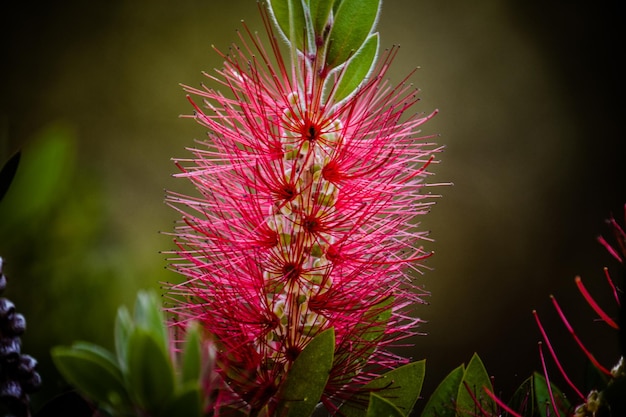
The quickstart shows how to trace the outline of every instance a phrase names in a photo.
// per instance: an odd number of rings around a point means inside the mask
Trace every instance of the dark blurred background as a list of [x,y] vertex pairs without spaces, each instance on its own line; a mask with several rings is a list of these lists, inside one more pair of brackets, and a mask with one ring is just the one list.
[[[579,382],[585,361],[556,318],[547,296],[555,293],[583,339],[606,366],[612,366],[617,354],[615,334],[602,328],[575,289],[573,279],[577,273],[611,314],[616,310],[602,274],[603,266],[618,267],[594,239],[607,230],[603,219],[612,214],[621,219],[626,198],[624,103],[624,13],[616,1],[587,2],[466,0],[430,1],[386,0],[379,24],[383,46],[402,45],[390,76],[397,81],[416,66],[420,67],[412,81],[422,90],[418,111],[440,110],[440,114],[423,128],[425,133],[440,133],[446,148],[433,181],[456,184],[435,190],[443,196],[422,223],[436,241],[427,247],[437,253],[426,265],[434,269],[418,279],[432,294],[429,305],[418,312],[428,323],[420,329],[429,335],[412,339],[416,346],[403,352],[417,359],[427,358],[427,377],[424,390],[426,396],[448,372],[478,351],[505,397],[539,365],[536,343],[539,338],[530,310],[537,309],[553,335],[553,342]],[[12,189],[0,206],[0,251],[10,283],[4,295],[13,300],[30,325],[23,339],[23,351],[37,356],[46,388],[33,398],[36,407],[65,387],[50,364],[49,349],[80,338],[112,347],[112,322],[118,305],[132,303],[138,288],[159,288],[160,282],[176,280],[159,251],[172,249],[171,238],[157,232],[171,230],[178,215],[163,204],[164,189],[189,190],[184,181],[170,178],[175,169],[169,158],[188,156],[184,148],[205,135],[202,128],[177,116],[191,111],[179,83],[197,85],[204,79],[200,72],[222,66],[211,45],[224,49],[235,39],[242,19],[261,31],[256,2],[248,0],[119,1],[87,2],[72,0],[61,2],[11,2],[1,13],[0,120],[0,162],[21,148],[22,162]]]

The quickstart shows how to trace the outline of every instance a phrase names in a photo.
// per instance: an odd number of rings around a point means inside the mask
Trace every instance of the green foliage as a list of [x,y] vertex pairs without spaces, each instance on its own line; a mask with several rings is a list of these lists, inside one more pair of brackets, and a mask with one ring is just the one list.
[[325,29],[328,23],[330,18],[333,5],[336,2],[333,0],[306,0],[309,6],[313,28],[316,37],[322,37]]
[[460,365],[460,366],[451,371],[438,386],[428,400],[425,407],[422,412],[421,416],[426,417],[434,416],[441,417],[456,417],[456,410],[454,405],[456,401],[460,385],[464,375],[465,369],[464,365]]
[[391,402],[375,394],[371,394],[366,416],[367,417],[404,417],[405,415]]
[[275,415],[283,417],[299,417],[311,415],[322,395],[327,382],[333,362],[335,345],[335,338],[334,331],[332,328],[322,332],[307,344],[294,362],[279,390],[277,397],[280,401]]
[[[3,176],[9,177],[12,169],[14,177],[11,188],[6,194],[0,206],[0,218],[9,218],[15,227],[21,227],[30,223],[31,219],[39,217],[49,210],[67,186],[74,166],[75,154],[75,134],[67,125],[57,124],[49,127],[40,134],[17,159],[13,158],[6,165],[8,172],[3,171]],[[19,159],[19,170],[17,170],[17,163]]]
[[474,354],[467,366],[463,364],[451,371],[439,385],[429,399],[421,415],[425,417],[435,416],[440,417],[449,417],[483,415],[483,412],[495,414],[496,407],[495,402],[485,393],[484,388],[492,389],[490,378],[479,356]]
[[363,1],[361,0],[343,0],[337,8],[332,27],[328,36],[329,40],[328,49],[326,56],[326,65],[330,68],[334,68],[344,63],[359,50],[372,31],[379,15],[380,0]]
[[374,67],[379,48],[379,37],[377,32],[369,36],[363,45],[353,57],[348,62],[342,72],[340,80],[333,97],[335,102],[339,102],[346,98],[357,89],[370,73]]
[[571,406],[568,400],[558,388],[554,384],[550,383],[550,388],[556,404],[556,408],[558,411],[558,415],[555,413],[550,394],[547,381],[544,376],[536,372],[532,375],[534,388],[532,392],[533,398],[533,403],[536,411],[540,417],[546,417],[550,416],[555,417],[559,416],[564,417],[568,415],[568,411]]
[[363,82],[374,66],[379,47],[378,34],[372,33],[380,11],[380,0],[271,0],[268,5],[268,9],[278,29],[287,40],[292,49],[292,59],[295,59],[296,49],[308,55],[315,55],[320,72],[326,77],[334,71],[339,79],[325,78],[326,91],[330,85],[338,84],[331,97],[336,103],[351,95]]
[[305,36],[310,30],[310,25],[307,25],[307,21],[306,14],[310,12],[304,9],[301,0],[268,0],[268,9],[273,17],[278,27],[291,45],[297,49],[304,50],[305,44]]
[[101,409],[113,415],[137,415],[155,417],[202,416],[203,408],[201,380],[203,375],[202,340],[198,326],[192,325],[187,334],[182,353],[182,371],[169,352],[170,342],[160,301],[154,292],[140,292],[137,297],[133,319],[125,307],[119,308],[115,328],[115,339],[116,355],[97,345],[79,341],[70,347],[57,347],[52,350],[52,357],[58,369],[65,379]]
[[484,389],[487,388],[493,392],[491,381],[482,361],[475,352],[465,369],[461,383],[459,385],[456,404],[457,412],[464,412],[470,415],[475,414],[479,414],[479,409],[495,414],[495,402],[486,394]]
[[405,365],[384,374],[365,385],[362,389],[360,394],[356,394],[352,400],[344,404],[340,410],[341,414],[347,417],[365,417],[367,412],[357,405],[363,403],[371,393],[389,403],[404,416],[409,414],[413,408],[420,394],[425,375],[425,360]]

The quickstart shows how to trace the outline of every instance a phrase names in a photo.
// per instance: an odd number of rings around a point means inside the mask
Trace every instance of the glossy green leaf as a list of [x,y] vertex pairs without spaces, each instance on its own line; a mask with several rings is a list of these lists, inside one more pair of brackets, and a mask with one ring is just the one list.
[[129,403],[127,394],[120,369],[112,358],[110,352],[103,353],[104,349],[98,346],[85,343],[81,343],[70,347],[56,347],[52,349],[51,353],[54,364],[64,378],[72,385],[89,398],[97,402],[119,406]]
[[305,12],[301,0],[269,0],[268,3],[269,10],[275,21],[286,39],[295,47],[302,50],[305,44],[306,22]]
[[318,36],[322,36],[325,28],[329,21],[330,14],[333,6],[334,0],[307,0],[309,7],[315,35]]
[[334,93],[333,100],[339,102],[352,94],[362,83],[370,73],[374,66],[379,47],[379,37],[377,32],[368,37],[364,44],[348,62],[342,72],[341,78],[337,87]]
[[354,400],[346,403],[340,409],[341,414],[347,417],[362,417],[365,413],[365,411],[356,404],[363,403],[367,397],[372,392],[392,403],[397,408],[402,411],[407,416],[413,408],[420,394],[425,374],[425,360],[421,361],[407,364],[384,374],[365,385],[362,390],[363,394],[355,396]]
[[[541,417],[558,417],[555,413],[545,377],[536,372],[533,374],[534,386],[534,391],[536,403],[536,409]],[[556,407],[559,412],[558,416],[566,416],[567,412],[570,408],[570,403],[559,389],[554,384],[550,384],[553,396],[556,402]]]
[[203,410],[201,388],[199,383],[192,383],[184,386],[183,388],[170,402],[168,406],[158,412],[158,417],[199,417],[203,415]]
[[18,168],[21,155],[21,152],[16,152],[13,156],[12,155],[6,163],[5,163],[0,171],[0,202],[8,190],[14,178]]
[[118,310],[115,322],[114,331],[114,340],[117,357],[123,372],[125,371],[127,362],[127,357],[128,339],[133,330],[134,326],[131,316],[128,310],[125,306],[121,306]]
[[366,415],[366,417],[404,417],[405,415],[392,403],[386,399],[373,393],[370,395],[370,399]]
[[153,334],[155,338],[159,343],[163,350],[167,351],[169,349],[168,342],[169,338],[160,299],[154,291],[140,291],[137,296],[136,300],[134,313],[135,317],[135,325],[148,331]]
[[337,10],[335,15],[334,20],[329,36],[329,41],[326,59],[326,65],[330,68],[334,68],[346,62],[363,44],[373,29],[379,14],[380,0],[343,0]]
[[202,356],[201,335],[201,331],[198,323],[194,322],[186,329],[186,335],[182,353],[182,382],[193,381],[199,381],[202,373]]
[[494,400],[485,393],[484,389],[485,387],[493,391],[491,381],[482,361],[476,353],[472,357],[466,368],[460,385],[459,386],[457,398],[457,411],[463,413],[479,413],[480,409],[476,403],[477,400],[484,411],[495,413],[496,406]]
[[142,407],[150,411],[161,410],[168,404],[174,393],[175,382],[172,364],[167,350],[163,349],[162,342],[156,339],[155,333],[137,326],[129,337],[127,364],[127,386],[132,398]]
[[277,410],[276,415],[283,417],[301,417],[311,415],[320,399],[328,380],[334,357],[335,339],[334,332],[332,328],[322,332],[312,339],[295,360],[284,381],[281,385],[277,396],[280,400]]
[[448,374],[435,390],[428,400],[425,407],[422,412],[421,417],[428,417],[435,416],[440,417],[456,417],[456,410],[454,406],[465,370],[464,365],[460,365]]

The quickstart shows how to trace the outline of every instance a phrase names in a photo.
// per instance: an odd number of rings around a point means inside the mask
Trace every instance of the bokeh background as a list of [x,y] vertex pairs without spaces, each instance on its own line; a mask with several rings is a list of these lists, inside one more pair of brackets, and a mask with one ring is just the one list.
[[[550,328],[554,342],[575,378],[581,379],[584,359],[565,334],[549,304],[549,294],[555,294],[589,346],[610,367],[618,354],[614,334],[602,329],[574,287],[573,279],[578,273],[608,311],[615,312],[601,267],[618,268],[595,240],[597,235],[608,231],[603,220],[612,214],[621,219],[626,201],[624,98],[624,13],[616,1],[589,2],[466,0],[428,1],[386,0],[378,27],[384,46],[402,45],[390,77],[398,81],[416,66],[420,67],[412,81],[423,90],[417,111],[441,110],[439,115],[425,127],[425,133],[439,133],[447,149],[434,169],[436,182],[453,182],[455,186],[436,189],[443,196],[422,223],[436,241],[427,246],[436,252],[420,282],[432,293],[429,305],[418,312],[428,323],[421,328],[427,335],[414,338],[415,347],[402,351],[415,359],[427,358],[427,377],[423,393],[427,395],[448,372],[478,351],[505,397],[539,365],[532,309],[537,309]],[[184,181],[171,178],[175,170],[170,158],[186,156],[185,148],[204,135],[202,128],[177,116],[191,111],[179,83],[196,85],[205,80],[200,72],[222,66],[211,45],[226,50],[243,18],[252,28],[262,29],[254,0],[151,0],[92,2],[69,0],[61,2],[13,2],[1,12],[0,121],[0,161],[21,148],[23,160],[11,190],[0,206],[0,249],[10,281],[6,293],[26,316],[29,327],[23,339],[23,350],[38,357],[45,386],[33,399],[36,407],[65,388],[50,363],[49,348],[81,338],[112,347],[112,323],[117,306],[132,303],[138,288],[160,288],[160,282],[177,280],[160,251],[172,249],[171,237],[158,233],[171,231],[177,214],[163,204],[164,189],[189,190]]]

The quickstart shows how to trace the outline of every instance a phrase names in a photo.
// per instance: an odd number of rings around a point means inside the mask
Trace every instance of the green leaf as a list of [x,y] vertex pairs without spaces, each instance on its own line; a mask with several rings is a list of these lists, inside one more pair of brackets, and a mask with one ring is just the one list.
[[273,17],[278,27],[286,39],[295,47],[302,50],[305,45],[304,38],[306,27],[306,22],[305,11],[303,8],[301,0],[269,0],[268,5],[270,13]]
[[115,346],[118,361],[123,372],[126,372],[127,357],[128,339],[134,328],[134,324],[128,310],[125,306],[121,306],[118,310],[115,322],[114,332]]
[[342,70],[342,75],[333,97],[334,102],[339,102],[347,97],[357,89],[370,73],[374,66],[379,47],[379,37],[377,32],[368,37],[366,41],[353,57],[347,63],[346,68]]
[[[463,413],[472,413],[479,414],[479,408],[475,401],[478,401],[481,407],[488,412],[495,412],[496,406],[494,400],[485,393],[484,389],[485,387],[493,391],[491,381],[482,361],[475,352],[466,368],[460,386],[459,384],[457,399],[457,411]],[[474,401],[473,395],[476,399]]]
[[[553,410],[552,402],[545,377],[537,372],[533,374],[536,404],[536,408],[541,417],[556,417]],[[569,402],[562,393],[555,385],[551,383],[552,394],[556,402],[556,407],[559,412],[558,416],[562,416],[565,417],[571,406]]]
[[421,416],[426,417],[436,416],[439,417],[456,417],[456,410],[454,406],[465,370],[464,365],[460,365],[460,366],[451,371],[438,386],[431,396],[422,412]]
[[382,375],[365,385],[362,389],[363,393],[355,396],[354,400],[346,403],[340,408],[340,413],[348,417],[359,417],[365,415],[365,410],[358,408],[357,404],[364,402],[362,397],[374,392],[379,396],[386,399],[406,415],[408,415],[413,408],[420,394],[425,374],[425,360],[414,362],[395,369]]
[[329,41],[326,59],[326,65],[330,68],[334,68],[348,60],[359,49],[373,29],[379,14],[380,4],[380,0],[343,0],[337,10],[331,30],[329,34]]
[[329,22],[330,13],[333,6],[334,0],[307,0],[309,7],[315,35],[318,36],[322,36],[324,32],[325,27]]
[[198,382],[185,385],[183,389],[175,396],[168,406],[157,414],[161,417],[199,417],[203,415],[202,397],[200,384]]
[[157,340],[154,333],[143,328],[136,327],[129,338],[127,364],[127,386],[132,398],[144,409],[155,412],[164,408],[173,396],[175,384],[173,368],[167,350],[163,349],[161,341]]
[[193,322],[187,327],[186,334],[182,355],[182,382],[192,381],[199,382],[202,372],[202,356],[201,333],[200,327],[197,322]]
[[320,399],[328,380],[334,357],[335,339],[334,330],[331,328],[320,333],[308,343],[296,359],[279,389],[277,396],[280,400],[276,414],[282,417],[301,417],[311,415]]
[[161,303],[160,299],[154,291],[140,291],[137,296],[136,300],[134,313],[136,326],[148,331],[153,334],[160,345],[166,352],[169,348],[169,338]]
[[54,364],[64,378],[86,396],[97,403],[109,404],[115,407],[123,406],[129,403],[128,397],[120,369],[112,358],[112,354],[98,346],[85,343],[81,343],[70,347],[56,347],[52,349],[51,353]]
[[370,399],[367,411],[366,417],[404,417],[404,414],[394,405],[387,400],[373,393],[370,395]]

